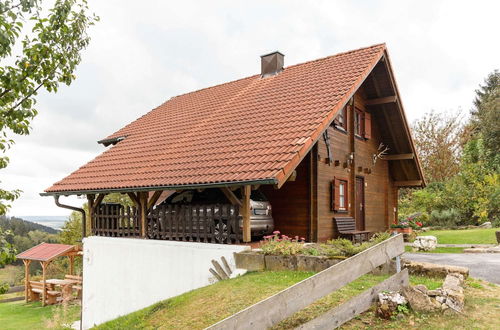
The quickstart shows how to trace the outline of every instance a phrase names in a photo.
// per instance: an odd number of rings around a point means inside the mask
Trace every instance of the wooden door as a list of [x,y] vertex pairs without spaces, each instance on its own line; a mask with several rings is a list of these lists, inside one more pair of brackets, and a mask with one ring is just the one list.
[[362,177],[356,177],[356,206],[355,204],[356,210],[355,214],[356,224],[356,229],[359,230],[365,230],[365,207],[364,178]]

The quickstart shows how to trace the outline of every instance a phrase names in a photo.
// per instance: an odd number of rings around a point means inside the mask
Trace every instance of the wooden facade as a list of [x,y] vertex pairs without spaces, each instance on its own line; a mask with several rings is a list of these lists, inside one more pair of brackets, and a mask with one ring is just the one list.
[[[275,174],[274,184],[258,184],[245,182],[230,187],[219,184],[213,186],[221,188],[232,204],[238,207],[242,225],[241,232],[235,233],[234,241],[250,242],[251,238],[250,219],[251,215],[250,202],[250,189],[260,189],[270,201],[276,230],[286,235],[304,237],[309,241],[324,241],[338,236],[334,220],[337,216],[355,218],[356,230],[375,232],[387,230],[391,223],[397,222],[397,209],[398,191],[399,187],[423,187],[425,183],[392,71],[388,55],[385,53],[363,78],[362,82],[354,88],[325,119],[292,160],[280,171]],[[154,206],[163,191],[150,192],[138,191],[127,193],[135,204],[132,232],[134,236],[158,239],[172,239],[172,229],[148,236],[151,221],[159,223],[157,218],[150,216]],[[88,195],[90,212],[89,224],[95,225],[94,212],[102,201],[103,195]],[[242,198],[238,199],[230,192],[235,189],[241,189]],[[113,228],[106,228],[107,233],[113,233]],[[191,215],[183,220],[189,224]],[[122,217],[131,213],[121,212]],[[95,234],[97,228],[89,228]],[[204,190],[206,185],[198,187]],[[189,233],[189,237],[197,235]]]

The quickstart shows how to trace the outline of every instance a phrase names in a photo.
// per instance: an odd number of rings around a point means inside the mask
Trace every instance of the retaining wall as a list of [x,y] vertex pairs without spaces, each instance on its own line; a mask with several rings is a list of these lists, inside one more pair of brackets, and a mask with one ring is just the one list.
[[212,276],[209,271],[212,259],[220,260],[223,255],[230,264],[234,264],[234,257],[232,253],[250,249],[246,246],[136,239],[101,237],[94,237],[84,238],[82,318],[82,327],[86,329],[146,307],[160,301],[206,285],[211,284]]

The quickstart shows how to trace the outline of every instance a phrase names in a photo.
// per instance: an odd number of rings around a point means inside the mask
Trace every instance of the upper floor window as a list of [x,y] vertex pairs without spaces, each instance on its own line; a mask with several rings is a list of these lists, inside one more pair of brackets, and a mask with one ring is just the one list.
[[337,127],[344,128],[342,129],[347,130],[347,106],[345,106],[345,107],[341,109],[334,121],[334,125]]
[[356,108],[355,110],[354,117],[354,129],[355,129],[354,133],[359,136],[364,136],[364,116],[362,111]]

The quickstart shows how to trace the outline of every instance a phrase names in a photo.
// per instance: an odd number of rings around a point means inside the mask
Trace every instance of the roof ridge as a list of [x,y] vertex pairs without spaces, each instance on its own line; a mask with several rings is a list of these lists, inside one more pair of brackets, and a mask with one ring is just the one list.
[[[302,65],[319,61],[355,52],[360,51],[366,49],[373,48],[381,46],[386,46],[386,42],[382,43],[374,44],[370,46],[362,47],[352,50],[337,53],[316,59],[303,62],[294,64],[289,66],[285,66],[284,69],[290,68]],[[253,75],[226,82],[206,87],[196,90],[176,95],[172,97],[168,100],[162,103],[160,106],[172,99],[182,96],[188,95],[194,93],[200,92],[205,90],[222,86],[240,81],[251,78],[260,76],[260,74],[255,74]]]

